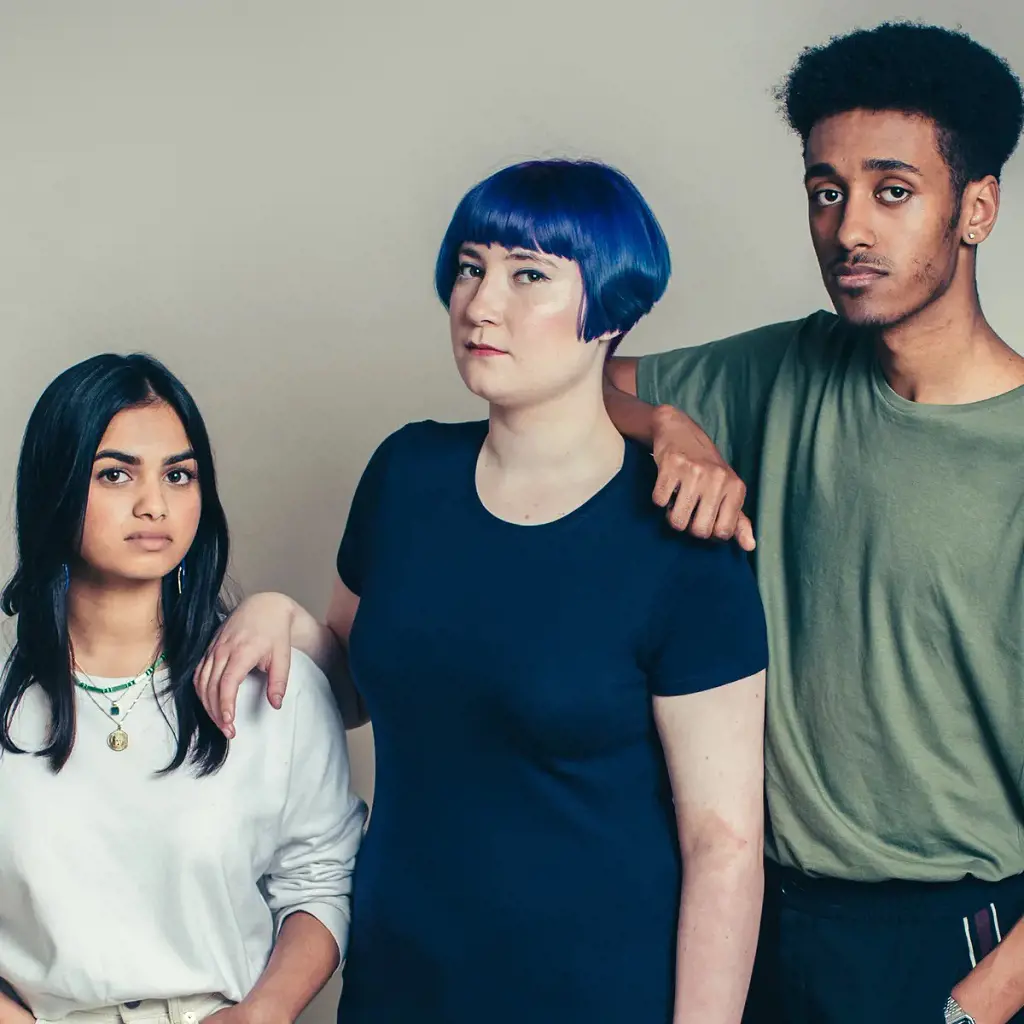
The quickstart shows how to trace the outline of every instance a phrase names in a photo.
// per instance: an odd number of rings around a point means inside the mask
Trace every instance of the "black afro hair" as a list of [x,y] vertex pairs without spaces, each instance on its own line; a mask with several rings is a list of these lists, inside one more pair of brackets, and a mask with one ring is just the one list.
[[927,117],[937,124],[939,146],[958,192],[968,183],[991,174],[997,178],[1018,143],[1024,122],[1021,82],[1005,61],[960,31],[910,22],[892,22],[831,39],[826,45],[805,49],[775,94],[786,119],[805,144],[814,125],[826,117],[856,109],[900,111]]

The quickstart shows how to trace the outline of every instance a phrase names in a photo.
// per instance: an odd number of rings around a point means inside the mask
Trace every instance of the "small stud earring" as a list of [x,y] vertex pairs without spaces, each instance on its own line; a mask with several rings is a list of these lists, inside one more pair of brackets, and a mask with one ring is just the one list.
[[184,563],[181,563],[178,568],[177,575],[177,590],[180,597],[183,592],[183,586],[185,575]]
[[976,237],[974,232],[969,232],[968,234],[968,238],[972,240]]

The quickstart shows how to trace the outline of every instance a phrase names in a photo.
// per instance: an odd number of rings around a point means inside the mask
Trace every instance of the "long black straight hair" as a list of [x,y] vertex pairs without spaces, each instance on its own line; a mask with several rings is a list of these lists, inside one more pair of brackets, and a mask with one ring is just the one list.
[[227,755],[227,740],[206,714],[193,687],[192,675],[227,610],[222,593],[228,558],[228,526],[217,491],[213,456],[205,422],[188,390],[163,364],[144,354],[102,354],[86,360],[64,371],[46,388],[32,412],[23,439],[17,473],[16,518],[17,566],[0,597],[0,610],[17,618],[16,642],[4,668],[0,694],[0,748],[15,754],[25,753],[12,740],[11,730],[16,709],[31,685],[40,685],[48,698],[52,715],[46,746],[36,754],[47,758],[56,773],[67,763],[75,741],[74,677],[67,608],[68,571],[79,551],[96,451],[114,415],[124,410],[164,402],[179,416],[196,459],[202,508],[196,536],[185,558],[182,592],[179,596],[176,570],[163,579],[161,594],[163,651],[170,676],[165,692],[172,697],[176,715],[177,750],[165,773],[190,762],[202,776],[217,770]]

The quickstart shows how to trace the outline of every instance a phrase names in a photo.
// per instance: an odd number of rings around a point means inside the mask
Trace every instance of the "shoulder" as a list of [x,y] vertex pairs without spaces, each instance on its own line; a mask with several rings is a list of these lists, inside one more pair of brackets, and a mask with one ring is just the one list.
[[799,363],[791,357],[803,344],[824,352],[831,347],[822,339],[833,331],[839,319],[832,314],[821,311],[800,319],[770,324],[703,344],[680,348],[642,357],[637,370],[637,394],[651,404],[667,403],[689,410],[715,438],[716,429],[720,432],[729,409],[745,411],[758,406],[787,364],[794,367]]
[[842,320],[833,313],[819,310],[806,317],[764,325],[707,342],[642,356],[640,360],[640,372],[650,373],[668,370],[678,364],[706,362],[713,365],[733,359],[747,367],[763,358],[770,361],[779,360],[787,350],[801,343],[814,343],[830,337],[845,327]]
[[660,566],[676,580],[681,574],[693,578],[716,573],[738,574],[741,578],[753,581],[753,573],[745,554],[736,543],[700,539],[689,533],[675,530],[668,524],[665,510],[653,502],[652,495],[658,473],[657,465],[647,448],[627,440],[625,478],[631,521],[637,529],[636,541],[642,542],[654,565]]
[[397,455],[462,447],[478,440],[482,442],[487,430],[487,421],[443,422],[428,419],[409,423],[390,434],[377,449],[393,456]]
[[470,449],[478,449],[487,433],[487,422],[481,421],[445,423],[432,420],[424,420],[407,424],[389,435],[377,448],[370,461],[367,472],[385,475],[396,469],[406,470],[423,465],[425,461],[436,467],[438,460],[461,454]]
[[286,694],[280,710],[275,710],[266,699],[266,675],[257,671],[250,673],[239,690],[236,714],[239,726],[238,735],[244,735],[247,726],[282,737],[290,737],[297,727],[307,734],[310,728],[322,733],[344,732],[330,685],[326,676],[310,658],[299,650],[292,648]]

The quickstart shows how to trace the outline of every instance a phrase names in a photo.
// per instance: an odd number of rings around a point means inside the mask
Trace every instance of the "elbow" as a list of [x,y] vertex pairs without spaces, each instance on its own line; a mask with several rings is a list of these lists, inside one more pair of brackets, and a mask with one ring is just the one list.
[[683,857],[683,882],[681,896],[683,903],[693,900],[718,907],[723,915],[735,913],[760,913],[764,892],[763,842],[753,837],[747,843],[711,843]]
[[696,873],[733,880],[738,883],[746,880],[760,878],[763,885],[764,831],[763,820],[759,819],[747,828],[740,829],[714,819],[707,826],[692,833],[681,843],[684,870],[688,875]]

